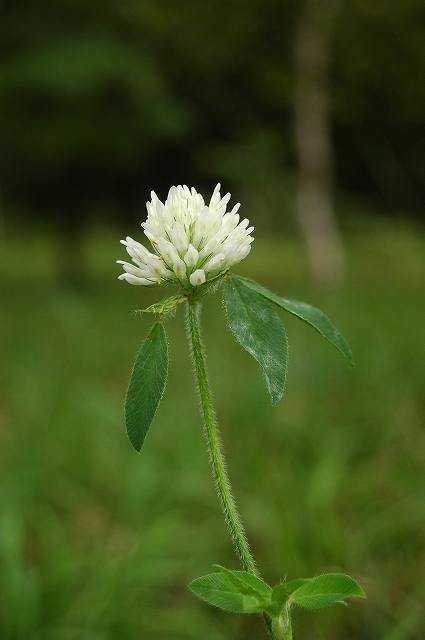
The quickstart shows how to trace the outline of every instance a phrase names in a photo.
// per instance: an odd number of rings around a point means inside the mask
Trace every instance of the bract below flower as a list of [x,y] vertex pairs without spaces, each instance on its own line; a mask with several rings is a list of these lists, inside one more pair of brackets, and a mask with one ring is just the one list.
[[123,266],[124,272],[118,278],[134,285],[157,285],[175,282],[185,287],[196,287],[220,275],[247,256],[254,238],[250,235],[255,227],[249,226],[248,218],[241,221],[238,212],[240,204],[236,204],[230,211],[226,211],[230,197],[229,193],[221,197],[218,183],[207,206],[202,196],[194,188],[190,189],[185,185],[173,186],[169,191],[166,201],[162,203],[154,192],[151,193],[151,201],[147,203],[147,220],[142,225],[145,234],[152,246],[153,252],[149,251],[140,243],[130,237],[120,242],[125,245],[132,262],[118,261]]

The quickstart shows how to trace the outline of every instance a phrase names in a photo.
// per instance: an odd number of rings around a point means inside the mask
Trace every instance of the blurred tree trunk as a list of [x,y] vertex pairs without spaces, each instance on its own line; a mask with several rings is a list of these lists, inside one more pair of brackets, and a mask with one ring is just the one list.
[[296,43],[296,72],[295,113],[296,143],[299,167],[297,202],[297,212],[300,224],[305,237],[313,275],[316,280],[324,284],[336,284],[343,278],[345,271],[345,253],[339,228],[334,212],[333,199],[333,158],[328,106],[328,80],[331,37],[337,8],[337,0],[306,0],[300,18]]

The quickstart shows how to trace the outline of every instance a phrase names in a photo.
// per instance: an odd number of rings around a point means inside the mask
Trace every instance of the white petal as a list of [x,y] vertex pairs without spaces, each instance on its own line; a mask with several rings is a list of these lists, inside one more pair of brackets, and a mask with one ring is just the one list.
[[190,283],[194,286],[198,286],[202,284],[206,281],[206,277],[205,273],[203,269],[198,269],[191,274],[190,279]]
[[189,269],[193,268],[197,263],[199,259],[199,253],[192,244],[190,244],[186,253],[184,257],[184,261]]
[[201,251],[199,253],[200,258],[204,258],[208,256],[213,253],[216,249],[219,243],[215,234],[205,245]]
[[186,281],[186,265],[184,261],[178,256],[177,255],[177,259],[173,262],[173,268],[174,272],[178,278],[179,279],[185,281]]
[[135,276],[128,273],[124,273],[119,276],[118,279],[122,280],[126,280],[129,284],[136,285],[141,285],[148,286],[156,283],[154,283],[154,282],[145,278],[140,278]]
[[220,199],[220,191],[221,185],[219,182],[215,187],[212,195],[210,201],[210,205],[208,206],[212,206],[216,204]]
[[224,253],[220,253],[210,258],[212,259],[208,260],[204,267],[205,272],[210,272],[218,270],[223,266],[226,257]]
[[[207,206],[202,196],[193,188],[183,185],[172,186],[169,191],[165,203],[161,202],[155,192],[151,192],[151,200],[146,203],[147,219],[141,224],[145,235],[153,245],[153,252],[129,236],[120,242],[125,246],[133,264],[120,260],[125,273],[119,278],[133,284],[150,284],[179,280],[185,286],[188,282],[189,275],[194,268],[189,281],[196,286],[244,258],[249,252],[253,238],[250,234],[254,229],[245,218],[241,223],[238,212],[240,204],[235,205],[226,213],[230,198],[229,192],[221,197],[219,184],[217,184]],[[206,261],[202,270],[195,268],[201,261]]]
[[172,265],[179,257],[176,248],[169,241],[164,238],[160,238],[158,242],[158,248],[165,261],[168,265]]
[[171,240],[173,244],[176,248],[179,254],[184,254],[187,250],[189,244],[186,232],[184,227],[182,223],[178,221],[176,221],[173,226],[171,236]]

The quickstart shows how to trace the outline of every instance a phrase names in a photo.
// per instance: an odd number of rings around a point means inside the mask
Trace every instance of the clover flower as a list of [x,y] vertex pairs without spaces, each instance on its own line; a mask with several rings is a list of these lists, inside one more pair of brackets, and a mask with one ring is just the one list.
[[220,185],[218,183],[207,206],[202,196],[194,188],[190,189],[185,185],[174,186],[170,188],[166,201],[163,204],[152,190],[151,201],[147,203],[147,220],[141,225],[153,248],[154,254],[141,244],[130,237],[121,240],[134,264],[119,260],[125,270],[118,278],[134,285],[157,285],[178,282],[185,288],[189,286],[196,287],[220,275],[247,256],[254,238],[250,235],[255,227],[249,226],[248,218],[241,221],[238,212],[240,204],[236,204],[230,211],[225,211],[231,196],[229,192],[221,198]]
[[[155,318],[153,326],[137,353],[125,400],[125,420],[128,437],[135,450],[140,452],[166,387],[169,367],[169,352],[166,324],[181,308],[185,310],[188,341],[203,420],[203,428],[217,492],[229,532],[243,570],[233,570],[215,564],[216,571],[193,580],[189,586],[193,594],[204,601],[225,611],[244,614],[261,613],[267,626],[267,637],[277,640],[292,640],[292,605],[314,610],[343,602],[350,597],[365,597],[364,591],[355,580],[344,574],[322,574],[313,578],[284,581],[272,587],[260,577],[231,488],[208,378],[201,323],[204,297],[221,289],[225,319],[236,340],[260,365],[273,405],[282,398],[287,377],[288,345],[286,330],[277,313],[278,308],[311,326],[352,362],[352,354],[345,340],[322,311],[303,302],[283,297],[252,280],[226,271],[248,255],[253,239],[248,220],[241,221],[238,214],[239,204],[226,212],[230,194],[221,197],[218,184],[207,206],[200,194],[186,186],[171,187],[164,205],[152,191],[152,199],[147,204],[148,216],[142,227],[153,248],[153,253],[128,236],[123,242],[133,263],[120,261],[125,271],[118,277],[132,284],[151,285],[173,282],[181,284],[182,290],[145,308],[142,312]],[[212,286],[199,286],[217,279]]]

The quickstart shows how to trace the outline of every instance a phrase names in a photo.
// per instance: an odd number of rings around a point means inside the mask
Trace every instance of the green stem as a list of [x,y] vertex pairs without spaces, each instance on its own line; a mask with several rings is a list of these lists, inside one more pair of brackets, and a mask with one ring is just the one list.
[[272,632],[274,640],[292,640],[292,627],[290,613],[289,608],[286,608],[283,615],[273,619],[272,624]]
[[293,640],[292,629],[292,624],[290,612],[288,610],[287,619],[286,639],[287,640]]
[[212,398],[207,375],[205,357],[201,335],[200,322],[201,302],[188,302],[188,327],[189,339],[200,397],[204,422],[204,431],[208,447],[213,476],[228,528],[242,565],[246,571],[255,575],[259,576],[245,533],[231,490],[229,478],[227,474],[225,460],[220,439],[217,421],[215,415]]
[[[204,421],[204,432],[208,447],[211,466],[216,487],[230,534],[243,567],[248,572],[259,577],[259,572],[257,568],[232,494],[230,482],[226,469],[226,465],[221,443],[218,426],[214,410],[211,391],[209,386],[204,349],[202,343],[200,320],[201,308],[201,301],[188,301],[187,321],[189,342],[191,349],[197,384],[201,401],[202,412]],[[275,635],[271,618],[268,614],[264,613],[263,617],[270,636],[275,640],[292,640],[291,622],[288,611],[283,630],[286,635],[280,636]]]

